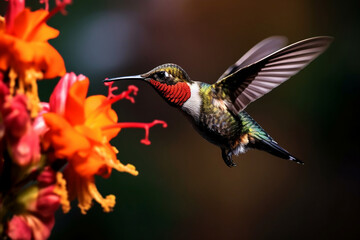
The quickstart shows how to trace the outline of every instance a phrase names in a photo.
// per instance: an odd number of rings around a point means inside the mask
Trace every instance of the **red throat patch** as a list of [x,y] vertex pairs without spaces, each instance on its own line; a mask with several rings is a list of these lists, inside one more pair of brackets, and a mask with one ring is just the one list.
[[178,106],[181,106],[190,98],[191,94],[190,88],[187,83],[183,82],[180,82],[174,85],[169,85],[165,83],[161,83],[151,79],[150,82],[161,94],[161,95],[171,103],[172,103]]

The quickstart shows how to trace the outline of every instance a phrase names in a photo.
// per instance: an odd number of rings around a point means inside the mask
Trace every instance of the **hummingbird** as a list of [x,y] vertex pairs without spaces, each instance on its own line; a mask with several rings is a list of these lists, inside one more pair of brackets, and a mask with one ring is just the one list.
[[309,38],[286,46],[287,38],[280,36],[272,36],[261,41],[248,51],[234,64],[227,69],[214,84],[192,80],[183,68],[175,64],[169,63],[158,66],[144,74],[106,79],[103,81],[136,80],[141,80],[150,84],[166,102],[182,111],[202,137],[221,148],[222,157],[227,166],[232,167],[236,166],[231,156],[244,153],[249,149],[259,149],[281,158],[290,160],[300,164],[305,164],[300,160],[293,156],[286,150],[280,146],[249,114],[244,111],[247,105],[261,97],[297,73],[327,49],[334,38],[326,36]]

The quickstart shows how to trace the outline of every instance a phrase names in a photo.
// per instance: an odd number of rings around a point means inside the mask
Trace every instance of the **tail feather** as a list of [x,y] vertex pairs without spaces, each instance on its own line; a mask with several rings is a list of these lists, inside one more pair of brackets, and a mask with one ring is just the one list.
[[298,159],[293,156],[287,151],[281,147],[274,141],[261,140],[257,139],[255,145],[254,143],[254,147],[258,149],[263,150],[270,153],[271,154],[281,158],[290,160],[302,165],[305,163]]
[[255,141],[249,143],[249,147],[258,149],[263,150],[281,158],[290,160],[303,165],[304,163],[290,154],[290,153],[278,145],[271,137],[249,114],[244,111],[239,113],[239,116],[243,125],[243,131],[248,133]]

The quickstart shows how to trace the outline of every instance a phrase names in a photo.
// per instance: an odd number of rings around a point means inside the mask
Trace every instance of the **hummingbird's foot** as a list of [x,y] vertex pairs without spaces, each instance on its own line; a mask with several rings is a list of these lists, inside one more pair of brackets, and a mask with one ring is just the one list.
[[222,149],[222,157],[227,166],[231,168],[232,167],[238,166],[233,162],[232,157],[232,151],[227,151],[226,149]]

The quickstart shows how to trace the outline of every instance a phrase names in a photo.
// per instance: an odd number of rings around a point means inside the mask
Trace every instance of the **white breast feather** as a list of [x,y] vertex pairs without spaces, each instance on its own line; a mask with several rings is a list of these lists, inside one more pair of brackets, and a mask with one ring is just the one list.
[[199,120],[201,103],[202,103],[201,98],[199,94],[199,86],[197,82],[196,82],[192,84],[187,83],[189,86],[191,91],[191,95],[189,99],[183,104],[182,109],[183,110],[191,116],[193,117],[196,122]]

